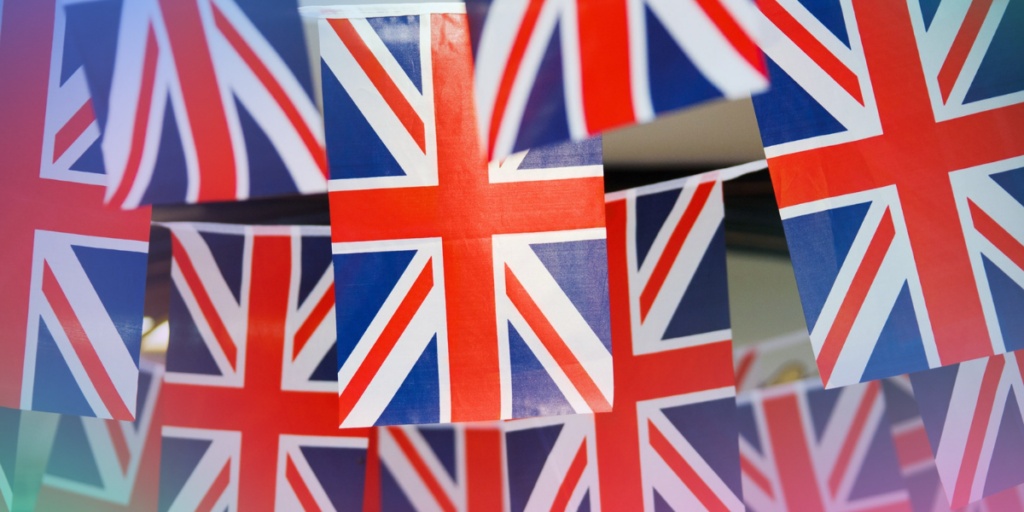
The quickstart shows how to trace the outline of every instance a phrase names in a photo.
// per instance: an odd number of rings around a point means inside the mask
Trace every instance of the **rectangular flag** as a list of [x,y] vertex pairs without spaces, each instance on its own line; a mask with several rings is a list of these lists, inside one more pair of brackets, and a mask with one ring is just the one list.
[[771,27],[771,43],[765,47],[773,90],[753,99],[820,374],[827,388],[909,373],[1024,348],[1024,328],[1016,319],[1024,305],[1024,86],[1020,69],[1024,8],[1016,2],[960,1],[927,2],[875,0],[807,4],[793,1],[767,0],[758,4]]
[[808,334],[806,330],[801,329],[735,349],[734,360],[737,392],[740,393],[758,388],[772,386],[818,376],[813,352],[808,341]]
[[363,494],[367,430],[338,430],[336,420],[334,275],[327,226],[252,226],[170,223],[172,250],[169,345],[165,378],[160,491],[160,510],[360,510]]
[[5,241],[0,256],[0,344],[0,406],[131,421],[135,414],[149,230],[150,211],[120,212],[103,208],[103,190],[92,163],[98,136],[84,71],[67,34],[63,0],[6,0],[4,10],[0,56],[0,151],[3,156],[4,183],[0,190],[0,236]]
[[739,98],[766,89],[768,82],[763,57],[756,44],[760,29],[754,1],[744,0],[468,0],[467,4],[475,63],[478,129],[489,158],[502,158],[514,152],[573,139],[580,140],[614,127],[651,121],[658,115],[715,98]]
[[295,0],[69,0],[66,8],[68,31],[75,36],[76,57],[86,68],[96,116],[89,112],[87,122],[103,133],[101,145],[90,157],[91,166],[107,174],[105,201],[115,207],[128,209],[148,204],[228,201],[283,194],[325,192],[327,174],[321,120],[315,104],[304,36]]
[[327,143],[331,171],[330,196],[334,266],[337,281],[339,420],[342,427],[488,420],[611,410],[613,388],[604,221],[601,141],[596,139],[519,153],[487,165],[474,132],[469,32],[462,4],[435,4],[313,9],[318,15]]

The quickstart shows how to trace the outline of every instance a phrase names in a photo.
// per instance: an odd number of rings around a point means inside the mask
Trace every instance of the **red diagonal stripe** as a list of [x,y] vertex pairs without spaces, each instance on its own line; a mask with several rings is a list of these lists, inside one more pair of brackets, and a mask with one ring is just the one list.
[[173,260],[177,263],[182,275],[186,282],[215,338],[232,367],[235,368],[237,353],[236,346],[207,292],[186,251],[177,237],[172,231],[171,235]]
[[986,367],[977,400],[962,460],[951,500],[951,507],[955,509],[965,506],[970,500],[970,496],[981,455],[981,451],[990,422],[1000,379],[1005,365],[1005,358],[1001,356],[989,357]]
[[878,396],[880,388],[878,381],[872,381],[867,386],[844,441],[829,478],[830,491],[834,497],[838,496],[838,491],[849,468],[854,451],[866,426],[868,418]]
[[79,138],[95,119],[91,101],[89,98],[83,105],[65,124],[55,135],[54,144],[54,154],[53,161],[55,162],[65,153],[72,143]]
[[122,474],[127,474],[131,456],[120,422],[116,420],[106,420],[105,423],[118,459]]
[[388,431],[396,442],[401,450],[431,494],[437,502],[440,508],[446,512],[455,512],[456,508],[443,488],[417,451],[403,430],[399,427],[388,427]]
[[863,99],[858,77],[848,68],[775,0],[760,0],[758,4],[765,16],[827,74],[856,100],[863,105]]
[[901,468],[905,468],[926,461],[930,461],[933,457],[926,431],[922,425],[918,425],[913,428],[894,435],[894,443]]
[[968,200],[969,207],[975,229],[987,239],[1009,258],[1014,264],[1023,269],[1024,269],[1024,245],[1008,232],[997,222],[993,219],[972,201]]
[[433,287],[432,260],[428,260],[424,268],[384,329],[369,351],[349,382],[339,396],[339,417],[342,422],[347,418],[393,349],[397,342]]
[[699,184],[676,227],[673,231],[651,275],[640,296],[641,322],[645,319],[652,306],[681,250],[683,245],[708,199],[715,184],[714,180]]
[[506,63],[496,95],[491,115],[488,136],[488,157],[493,156],[494,145],[500,128],[512,89],[524,56],[538,19],[545,0],[529,0],[521,23]]
[[320,512],[321,508],[319,506],[293,462],[290,456],[286,455],[286,478],[302,507],[304,512]]
[[119,183],[109,203],[119,207],[123,204],[134,183],[140,168],[147,135],[147,128],[150,115],[155,78],[157,61],[159,51],[152,25],[148,32],[142,73],[142,77],[136,110],[129,154]]
[[551,512],[562,512],[567,510],[569,501],[581,478],[587,464],[587,450],[586,439],[584,439],[572,461],[560,485],[550,509]]
[[678,452],[657,428],[652,421],[648,419],[649,439],[652,447],[703,506],[707,510],[711,512],[729,512],[729,508],[725,505],[719,497],[708,485],[701,476]]
[[737,367],[735,381],[738,389],[743,383],[753,364],[756,355],[756,351],[752,350],[746,353],[741,359]]
[[226,489],[230,481],[230,462],[224,464],[224,466],[205,495],[200,503],[195,510],[197,512],[212,512],[214,507]]
[[720,0],[696,0],[698,4],[739,54],[755,69],[759,71],[762,75],[767,76],[767,72],[764,60],[759,49],[756,44],[746,32],[736,21],[729,12],[722,4]]
[[333,18],[327,20],[361,68],[420,148],[425,154],[425,134],[424,123],[412,106],[359,35],[349,20]]
[[53,273],[48,263],[44,261],[43,293],[54,312],[70,343],[101,400],[114,420],[134,420],[133,416],[118,392],[104,366],[59,283]]
[[293,353],[293,360],[298,354],[314,333],[317,327],[321,324],[335,304],[335,289],[333,281],[327,290],[316,305],[313,310],[297,331],[294,338]]
[[741,473],[749,478],[770,498],[775,498],[772,490],[770,481],[768,479],[747,457],[742,454],[740,456],[740,461]]
[[611,405],[588,373],[513,273],[507,264],[505,268],[506,282],[506,292],[512,303],[520,313],[573,385],[581,395],[593,412],[611,412]]
[[818,355],[817,361],[823,381],[827,384],[840,354],[847,340],[850,331],[895,236],[895,230],[889,210],[887,208],[845,296],[835,319]]
[[967,12],[964,20],[944,61],[937,78],[944,104],[948,99],[949,95],[957,80],[973,45],[976,40],[985,19],[992,5],[992,0],[973,0]]
[[316,138],[283,88],[271,72],[236,30],[232,24],[215,4],[212,4],[216,25],[235,50],[257,77],[282,110],[298,134],[323,175],[327,177],[326,155],[325,150]]

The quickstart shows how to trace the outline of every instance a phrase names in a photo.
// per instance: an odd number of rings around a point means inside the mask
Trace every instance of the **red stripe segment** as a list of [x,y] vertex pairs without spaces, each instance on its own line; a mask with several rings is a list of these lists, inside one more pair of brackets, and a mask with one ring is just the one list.
[[456,512],[456,508],[447,494],[441,485],[437,480],[402,429],[399,427],[388,427],[388,431],[392,436],[398,446],[438,504],[440,508],[446,512]]
[[937,78],[943,102],[946,102],[962,70],[966,60],[984,22],[985,18],[992,6],[992,0],[973,0],[967,12],[964,20],[944,61]]
[[818,366],[824,382],[828,383],[836,363],[866,297],[895,236],[895,230],[890,211],[887,209],[856,272],[831,328],[828,333],[817,358]]
[[736,21],[729,12],[722,4],[720,0],[697,0],[697,4],[701,7],[723,35],[740,55],[755,69],[764,76],[768,76],[764,60],[756,44],[746,32]]
[[806,512],[826,512],[822,497],[815,482],[817,478],[809,449],[809,445],[802,421],[803,414],[800,409],[797,397],[793,394],[786,395],[764,401],[763,408],[768,427],[769,438],[776,461],[781,487],[788,510]]
[[186,282],[215,338],[232,368],[236,367],[237,349],[235,344],[208,294],[187,253],[177,236],[172,231],[171,235],[172,247],[172,256]]
[[756,352],[752,350],[744,354],[736,370],[736,387],[739,388],[743,383],[752,366],[756,356]]
[[131,455],[120,422],[116,420],[106,420],[105,423],[117,456],[122,473],[127,473],[130,462]]
[[293,360],[296,358],[301,350],[311,337],[317,328],[324,320],[330,311],[335,305],[335,292],[334,283],[332,282],[328,289],[321,298],[307,318],[296,332],[294,339],[293,350]]
[[640,304],[641,322],[645,319],[651,308],[681,250],[683,245],[707,201],[716,182],[710,181],[699,184],[677,225],[673,231],[651,275],[640,296]]
[[495,143],[513,86],[537,21],[545,0],[530,0],[528,4],[514,42],[507,60],[506,66],[500,81],[492,111],[488,135],[488,158],[492,157]]
[[48,263],[44,262],[43,293],[68,338],[73,349],[101,400],[114,420],[134,420],[133,416],[118,392],[71,305]]
[[587,464],[587,449],[586,440],[584,439],[572,461],[561,483],[551,506],[551,512],[566,512],[571,496],[578,485]]
[[972,201],[968,200],[969,207],[975,229],[987,239],[1009,258],[1014,264],[1021,268],[1024,268],[1024,245],[987,214]]
[[308,512],[318,512],[322,510],[317,503],[290,456],[286,455],[286,478],[302,507],[303,511]]
[[230,461],[224,465],[224,466],[203,498],[195,510],[198,512],[213,512],[213,508],[224,493],[230,481]]
[[54,154],[53,161],[55,162],[65,153],[72,143],[74,143],[91,124],[95,119],[91,99],[89,99],[67,122],[55,135],[54,144]]
[[896,450],[898,459],[902,468],[906,468],[919,463],[932,460],[933,456],[926,432],[923,426],[919,425],[914,428],[899,433],[894,435],[894,443]]
[[467,512],[482,512],[499,511],[504,509],[504,459],[502,451],[502,431],[497,428],[469,428],[465,430],[466,492]]
[[652,447],[703,506],[707,510],[711,512],[730,512],[728,508],[691,465],[685,460],[657,428],[652,421],[648,420],[648,427],[650,443]]
[[582,99],[587,131],[591,134],[617,126],[634,122],[635,116],[633,109],[630,76],[630,42],[627,0],[589,0],[577,2]]
[[424,123],[415,110],[356,31],[349,20],[333,18],[327,20],[361,68],[420,148],[425,154],[425,132]]
[[740,457],[740,465],[742,475],[746,476],[766,494],[770,498],[774,498],[774,495],[770,481],[748,458],[741,454]]
[[342,422],[347,418],[393,349],[397,342],[433,287],[432,260],[428,260],[424,268],[384,329],[349,382],[342,391],[339,397],[339,417]]
[[147,38],[140,88],[133,126],[133,130],[130,149],[123,174],[115,192],[109,201],[110,205],[121,206],[133,186],[140,167],[147,134],[147,127],[151,109],[157,62],[159,51],[152,25],[150,26]]
[[951,501],[951,508],[956,509],[964,506],[969,502],[974,481],[981,455],[981,451],[991,418],[999,383],[1005,364],[1005,358],[1001,356],[989,357],[984,373],[965,447],[964,454],[954,489]]
[[858,77],[833,54],[775,0],[760,0],[758,4],[765,16],[812,60],[856,100],[863,105],[863,99]]
[[872,381],[867,386],[849,429],[829,478],[829,486],[833,497],[838,496],[839,488],[849,468],[853,454],[865,428],[872,409],[874,406],[880,390],[879,381]]
[[506,283],[506,293],[513,304],[523,317],[573,385],[581,395],[593,412],[610,412],[613,408],[591,377],[566,344],[508,266],[506,265],[505,271]]

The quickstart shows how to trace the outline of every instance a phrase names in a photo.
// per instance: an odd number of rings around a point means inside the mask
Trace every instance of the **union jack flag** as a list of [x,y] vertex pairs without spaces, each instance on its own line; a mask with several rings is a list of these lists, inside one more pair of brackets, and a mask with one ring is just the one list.
[[768,83],[762,56],[755,43],[759,30],[755,5],[747,0],[619,0],[600,2],[585,0],[473,0],[467,1],[475,60],[476,95],[480,137],[492,158],[504,157],[514,152],[572,139],[579,140],[617,126],[646,122],[663,113],[715,98],[739,98],[765,89]]
[[1024,305],[1024,187],[1024,82],[1020,74],[1020,30],[1024,8],[1019,2],[979,0],[930,2],[874,0],[812,2],[769,0],[758,3],[770,27],[765,48],[773,90],[754,101],[818,366],[827,388],[909,373],[1024,348],[1024,328],[1013,319]]
[[326,165],[319,112],[314,104],[304,39],[295,0],[269,0],[238,2],[231,0],[150,0],[136,1],[98,0],[74,3],[66,8],[68,24],[73,26],[78,53],[84,61],[102,140],[102,161],[108,175],[105,202],[128,210],[144,204],[238,200],[269,195],[324,192],[326,185]]
[[97,135],[88,127],[77,133],[76,111],[91,115],[81,67],[66,35],[66,25],[57,2],[6,2],[0,61],[9,80],[0,84],[0,154],[4,155],[5,185],[0,192],[0,216],[10,221],[0,226],[5,246],[0,282],[0,339],[6,356],[0,359],[0,406],[126,420],[134,419],[150,210],[129,213],[109,211],[102,207],[102,188],[90,184],[91,174],[78,165]]
[[159,480],[161,419],[159,398],[163,375],[163,366],[142,360],[137,409],[139,413],[136,421],[123,421],[65,416],[60,417],[42,485],[36,504],[36,510],[47,511],[53,510],[151,512],[157,511],[157,496]]
[[613,388],[604,221],[601,146],[600,139],[520,153],[488,165],[480,154],[473,130],[472,79],[467,27],[461,4],[425,4],[421,6],[343,7],[318,10],[326,125],[331,169],[330,195],[338,307],[338,373],[340,420],[342,427],[483,420],[611,410]]
[[275,510],[349,510],[348,504],[361,503],[367,436],[366,430],[338,431],[335,419],[335,338],[333,275],[328,227],[170,224],[172,247],[170,333],[165,380],[160,492],[160,510],[266,510],[273,502]]
[[911,503],[902,478],[886,415],[885,402],[879,382],[850,386],[837,390],[823,390],[816,381],[805,380],[750,392],[739,397],[740,447],[744,497],[748,510],[759,512],[796,510],[810,512],[841,511],[912,511]]
[[13,488],[15,484],[15,467],[21,419],[21,411],[16,409],[0,408],[0,499],[0,512],[10,512],[13,508]]
[[911,380],[943,488],[953,508],[958,508],[1024,482],[1020,461],[1024,454],[1024,389],[1021,368],[1024,364],[1024,351],[965,362],[952,366],[911,374]]
[[[505,487],[507,497],[505,510],[514,512],[537,511],[574,511],[585,510],[600,511],[602,506],[602,489],[598,470],[599,460],[594,415],[578,415],[558,418],[538,418],[505,423],[503,432],[504,464],[507,481]],[[618,470],[613,466],[608,469],[614,473]]]

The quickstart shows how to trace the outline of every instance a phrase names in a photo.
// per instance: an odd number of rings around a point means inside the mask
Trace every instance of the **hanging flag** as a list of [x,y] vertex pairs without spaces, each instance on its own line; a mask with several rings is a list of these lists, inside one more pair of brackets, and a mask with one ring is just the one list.
[[134,421],[122,421],[70,416],[65,415],[60,417],[35,510],[46,511],[73,510],[83,512],[156,512],[159,482],[161,417],[160,410],[160,392],[164,367],[142,360],[141,367],[137,409],[139,417]]
[[837,390],[822,390],[816,380],[796,382],[750,392],[739,397],[740,463],[742,467],[744,499],[748,510],[759,512],[775,510],[818,512],[849,510],[878,510],[912,512],[910,499],[902,478],[885,411],[885,403],[879,382],[850,386]]
[[754,343],[734,350],[734,363],[737,389],[739,393],[762,387],[767,387],[818,376],[813,353],[809,344],[807,331],[803,329]]
[[78,56],[86,66],[98,129],[103,132],[101,165],[107,173],[105,201],[112,206],[128,209],[147,204],[227,201],[282,194],[325,192],[327,174],[320,115],[314,102],[305,42],[295,0],[222,1],[218,0],[85,0],[77,0],[66,7],[69,30],[74,34]]
[[1024,351],[970,361],[949,367],[911,374],[913,388],[942,483],[950,504],[957,508],[1008,488],[1024,483],[1024,470],[1020,463],[1024,454],[1024,386],[1021,369],[1024,364]]
[[331,168],[330,194],[338,304],[340,417],[342,427],[487,420],[611,410],[612,368],[604,221],[601,141],[597,139],[516,154],[487,166],[473,132],[472,76],[468,29],[462,3],[318,9],[328,151]]
[[476,66],[475,73],[479,135],[490,158],[501,158],[517,151],[572,139],[577,141],[615,127],[651,121],[658,115],[715,98],[740,98],[765,89],[768,83],[762,55],[755,43],[760,29],[754,3],[746,0],[469,0],[467,4]]
[[1024,348],[1024,328],[1014,320],[1024,305],[1024,186],[1024,87],[1019,60],[1024,7],[1015,2],[896,2],[881,0],[820,4],[769,0],[758,3],[771,26],[773,44],[765,47],[773,90],[753,99],[822,382],[830,388],[922,370]]
[[274,510],[352,510],[361,508],[367,439],[367,430],[338,431],[336,422],[335,339],[333,275],[328,227],[296,226],[234,226],[214,224],[169,224],[172,244],[170,333],[165,380],[160,492],[160,510],[266,510],[274,503]]
[[20,427],[21,414],[20,410],[0,407],[0,499],[0,512],[8,512],[12,511],[14,498],[13,489],[15,482],[15,467]]
[[62,1],[5,0],[0,53],[0,153],[3,157],[5,183],[0,189],[0,234],[4,241],[0,279],[0,344],[5,354],[0,360],[0,406],[123,420],[134,420],[136,400],[150,217],[149,209],[128,213],[108,210],[102,207],[102,194],[89,155],[98,138],[83,71],[67,35]]

